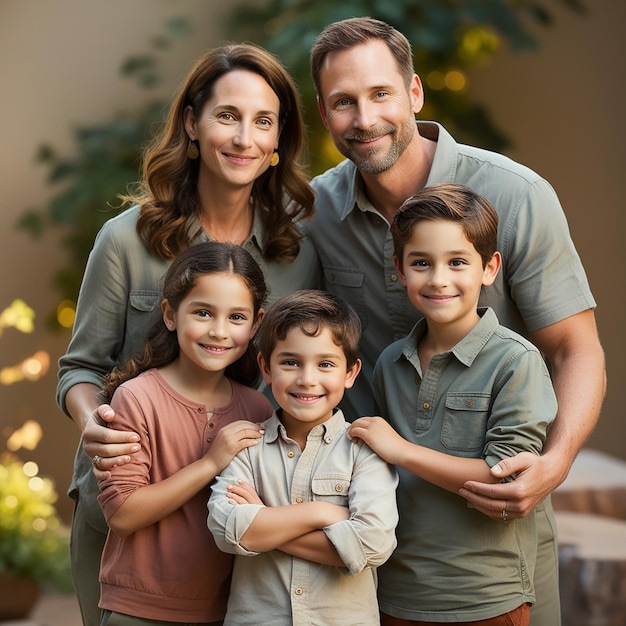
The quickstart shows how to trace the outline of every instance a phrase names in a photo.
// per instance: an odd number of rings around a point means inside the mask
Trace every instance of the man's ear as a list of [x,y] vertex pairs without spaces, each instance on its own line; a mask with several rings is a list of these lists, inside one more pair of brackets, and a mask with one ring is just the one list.
[[412,112],[416,114],[420,112],[423,108],[425,99],[424,96],[424,92],[421,80],[417,74],[414,74],[410,84],[410,88],[409,90],[412,108]]
[[176,326],[175,311],[171,308],[167,299],[163,298],[161,302],[161,308],[163,321],[168,330],[172,331],[176,331]]
[[496,251],[486,265],[484,271],[482,285],[487,286],[492,285],[495,280],[500,269],[502,260],[500,252]]
[[257,356],[257,360],[263,379],[266,384],[271,385],[271,375],[269,365],[265,361],[262,354],[259,352]]
[[345,383],[345,389],[349,389],[353,386],[356,379],[360,371],[361,371],[362,363],[358,358],[354,365],[349,369],[347,371]]

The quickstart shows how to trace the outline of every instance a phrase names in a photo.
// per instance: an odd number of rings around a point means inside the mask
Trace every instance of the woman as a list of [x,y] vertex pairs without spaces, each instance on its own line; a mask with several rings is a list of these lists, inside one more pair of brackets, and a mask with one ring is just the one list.
[[99,564],[107,528],[96,499],[98,490],[89,461],[104,470],[126,458],[117,456],[99,463],[100,455],[108,457],[128,450],[128,446],[111,446],[106,453],[102,442],[136,442],[136,435],[103,428],[91,418],[97,409],[101,378],[131,355],[137,355],[153,317],[159,313],[162,278],[175,255],[189,246],[207,240],[235,242],[248,250],[260,264],[272,292],[266,307],[286,293],[298,289],[318,286],[318,261],[310,242],[301,235],[296,222],[313,216],[313,196],[302,162],[304,147],[304,129],[298,92],[288,73],[271,54],[251,44],[236,44],[213,49],[199,59],[176,94],[162,130],[145,152],[142,179],[134,193],[122,197],[131,207],[106,223],[98,234],[85,271],[78,302],[75,326],[67,353],[60,360],[57,403],[80,427],[86,442],[85,453],[79,443],[70,495],[77,501],[72,524],[71,558],[75,586],[85,626],[99,625]]

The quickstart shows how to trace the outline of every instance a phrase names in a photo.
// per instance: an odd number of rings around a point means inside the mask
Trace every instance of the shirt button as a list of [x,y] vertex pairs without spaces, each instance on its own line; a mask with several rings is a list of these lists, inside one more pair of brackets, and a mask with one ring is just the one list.
[[303,589],[299,588],[296,588],[295,590],[295,594],[298,595],[302,595],[303,593]]
[[324,437],[324,441],[327,445],[328,444],[332,443],[332,438],[331,436],[328,436]]
[[203,413],[205,409],[203,407],[199,407],[201,408],[198,408],[198,412],[201,413]]
[[474,404],[472,400],[468,400],[467,403],[467,407],[471,408],[472,406],[473,408],[473,404]]
[[213,439],[211,438],[213,437],[209,437],[206,439],[207,443],[211,443]]
[[297,497],[296,499],[296,503],[301,503],[303,502],[303,498],[301,497]]
[[336,278],[337,277],[333,274],[331,274],[330,273],[329,278],[331,282],[335,282]]
[[343,490],[343,489],[342,485],[338,484],[335,487],[335,491],[338,492],[342,492]]
[[208,426],[210,428],[214,428],[215,424],[213,423],[209,423]]
[[392,282],[396,282],[398,280],[398,276],[396,274],[392,274],[390,277],[390,279]]
[[426,410],[429,410],[430,408],[430,404],[428,402],[424,402],[423,404],[423,408]]
[[293,458],[294,456],[294,452],[292,451],[288,451],[287,455],[289,458]]

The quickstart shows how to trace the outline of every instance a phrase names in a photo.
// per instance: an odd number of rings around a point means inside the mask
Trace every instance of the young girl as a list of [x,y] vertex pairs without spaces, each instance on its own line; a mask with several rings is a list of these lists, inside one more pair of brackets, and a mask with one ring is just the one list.
[[103,396],[116,411],[116,427],[140,433],[141,451],[134,455],[131,463],[112,468],[110,477],[101,482],[99,500],[110,529],[105,546],[100,570],[102,626],[128,626],[132,624],[153,624],[153,620],[199,624],[221,624],[227,603],[232,557],[218,550],[206,525],[209,484],[241,449],[257,444],[262,432],[257,424],[272,415],[271,403],[252,387],[258,380],[258,368],[251,342],[263,314],[261,305],[267,294],[262,271],[251,255],[238,245],[210,241],[187,249],[173,262],[165,277],[161,307],[163,317],[149,330],[142,356],[113,371],[103,381]]

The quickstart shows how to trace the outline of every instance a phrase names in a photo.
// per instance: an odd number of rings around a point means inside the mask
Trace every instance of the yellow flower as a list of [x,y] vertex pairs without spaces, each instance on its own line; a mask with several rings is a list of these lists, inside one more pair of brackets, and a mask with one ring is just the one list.
[[23,333],[31,333],[34,329],[34,319],[35,315],[34,310],[27,305],[22,299],[15,299],[10,306],[0,313],[0,335],[3,328],[14,328]]

